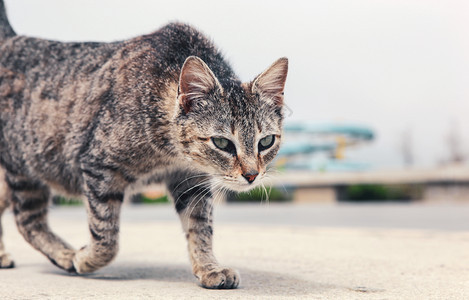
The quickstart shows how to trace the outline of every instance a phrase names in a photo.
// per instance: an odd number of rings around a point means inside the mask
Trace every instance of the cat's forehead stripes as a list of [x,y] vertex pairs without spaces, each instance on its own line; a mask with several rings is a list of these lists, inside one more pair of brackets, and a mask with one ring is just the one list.
[[231,132],[234,136],[236,131],[236,126],[234,122],[232,120],[230,124],[231,128]]
[[261,124],[258,119],[256,119],[256,123],[257,127],[259,133],[262,133],[262,128]]

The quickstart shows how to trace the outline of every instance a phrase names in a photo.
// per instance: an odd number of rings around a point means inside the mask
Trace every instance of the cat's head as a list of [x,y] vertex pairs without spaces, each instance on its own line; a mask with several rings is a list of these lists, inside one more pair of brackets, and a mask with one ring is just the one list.
[[218,79],[204,61],[197,57],[192,56],[186,59],[180,74],[178,97],[178,112],[176,117],[182,152],[189,160],[193,167],[200,171],[212,175],[214,185],[236,191],[246,191],[258,185],[266,176],[267,166],[273,159],[279,150],[282,132],[283,110],[283,94],[288,67],[288,61],[285,57],[277,60],[266,70],[249,83],[242,83],[235,79],[223,78]]

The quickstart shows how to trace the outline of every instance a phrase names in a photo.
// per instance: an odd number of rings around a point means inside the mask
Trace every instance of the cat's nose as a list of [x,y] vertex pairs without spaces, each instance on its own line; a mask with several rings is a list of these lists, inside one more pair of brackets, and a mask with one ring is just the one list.
[[255,180],[259,173],[254,171],[255,172],[245,173],[247,174],[242,174],[242,175],[248,182],[250,185]]

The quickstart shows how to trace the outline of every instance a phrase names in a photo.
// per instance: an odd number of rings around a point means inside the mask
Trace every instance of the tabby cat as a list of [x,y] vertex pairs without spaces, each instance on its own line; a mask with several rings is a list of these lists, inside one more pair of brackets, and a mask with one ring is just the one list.
[[[220,266],[212,252],[212,200],[222,190],[246,191],[259,185],[266,174],[266,167],[276,155],[280,145],[283,114],[283,93],[288,65],[287,58],[281,58],[250,82],[242,84],[212,42],[197,30],[185,24],[171,23],[153,33],[125,41],[109,43],[64,43],[16,35],[7,20],[3,0],[0,0],[0,157],[1,173],[0,214],[8,205],[12,206],[17,227],[25,239],[57,266],[69,272],[82,273],[92,272],[108,264],[118,251],[119,215],[123,199],[149,181],[164,183],[179,215],[186,235],[193,272],[204,288],[237,288],[240,278],[236,270]],[[90,243],[77,251],[50,230],[47,220],[48,200],[54,193],[82,197],[87,208],[90,236]],[[0,241],[0,268],[13,267],[13,262]]]

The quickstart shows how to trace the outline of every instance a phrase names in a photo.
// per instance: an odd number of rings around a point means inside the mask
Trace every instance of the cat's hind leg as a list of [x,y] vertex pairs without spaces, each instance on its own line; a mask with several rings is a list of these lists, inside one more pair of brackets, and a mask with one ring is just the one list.
[[9,254],[5,252],[5,248],[3,242],[3,230],[1,222],[2,215],[5,210],[9,205],[10,190],[7,185],[5,181],[4,171],[0,167],[0,268],[10,268],[14,267],[14,262],[11,258]]
[[[86,197],[86,202],[89,228],[91,239],[90,243],[77,251],[73,261],[75,268],[78,273],[89,273],[107,265],[114,259],[118,251],[119,226],[120,218],[120,211],[124,196],[124,188],[120,189],[116,188],[117,184],[113,184],[116,177],[112,170],[108,170],[97,164],[97,163],[82,164],[84,179],[84,193]],[[121,182],[123,187],[126,184]]]
[[17,226],[19,231],[28,243],[45,255],[50,261],[59,267],[70,272],[75,272],[72,261],[75,254],[74,249],[61,239],[50,230],[47,220],[48,203],[50,195],[49,188],[41,183],[23,176],[14,175],[6,173],[6,182],[11,192],[10,197]]
[[88,210],[89,229],[91,234],[91,242],[87,245],[76,251],[50,230],[47,221],[47,210],[50,193],[48,188],[39,182],[18,176],[7,176],[7,182],[12,192],[11,199],[18,229],[25,239],[35,248],[44,254],[52,263],[69,272],[84,273],[92,272],[108,264],[116,255],[118,248],[119,216],[121,204],[123,199],[123,193],[103,193],[108,185],[98,180],[87,180],[85,193],[88,198],[86,202]]
[[213,233],[212,222],[212,206],[213,193],[210,186],[207,182],[208,178],[203,175],[197,175],[186,173],[176,173],[167,183],[167,188],[173,200],[187,238],[189,254],[192,265],[193,273],[198,279],[203,287],[215,289],[230,289],[235,288],[239,285],[240,277],[238,272],[230,268],[225,268],[219,265],[213,253],[212,246],[212,237]]

